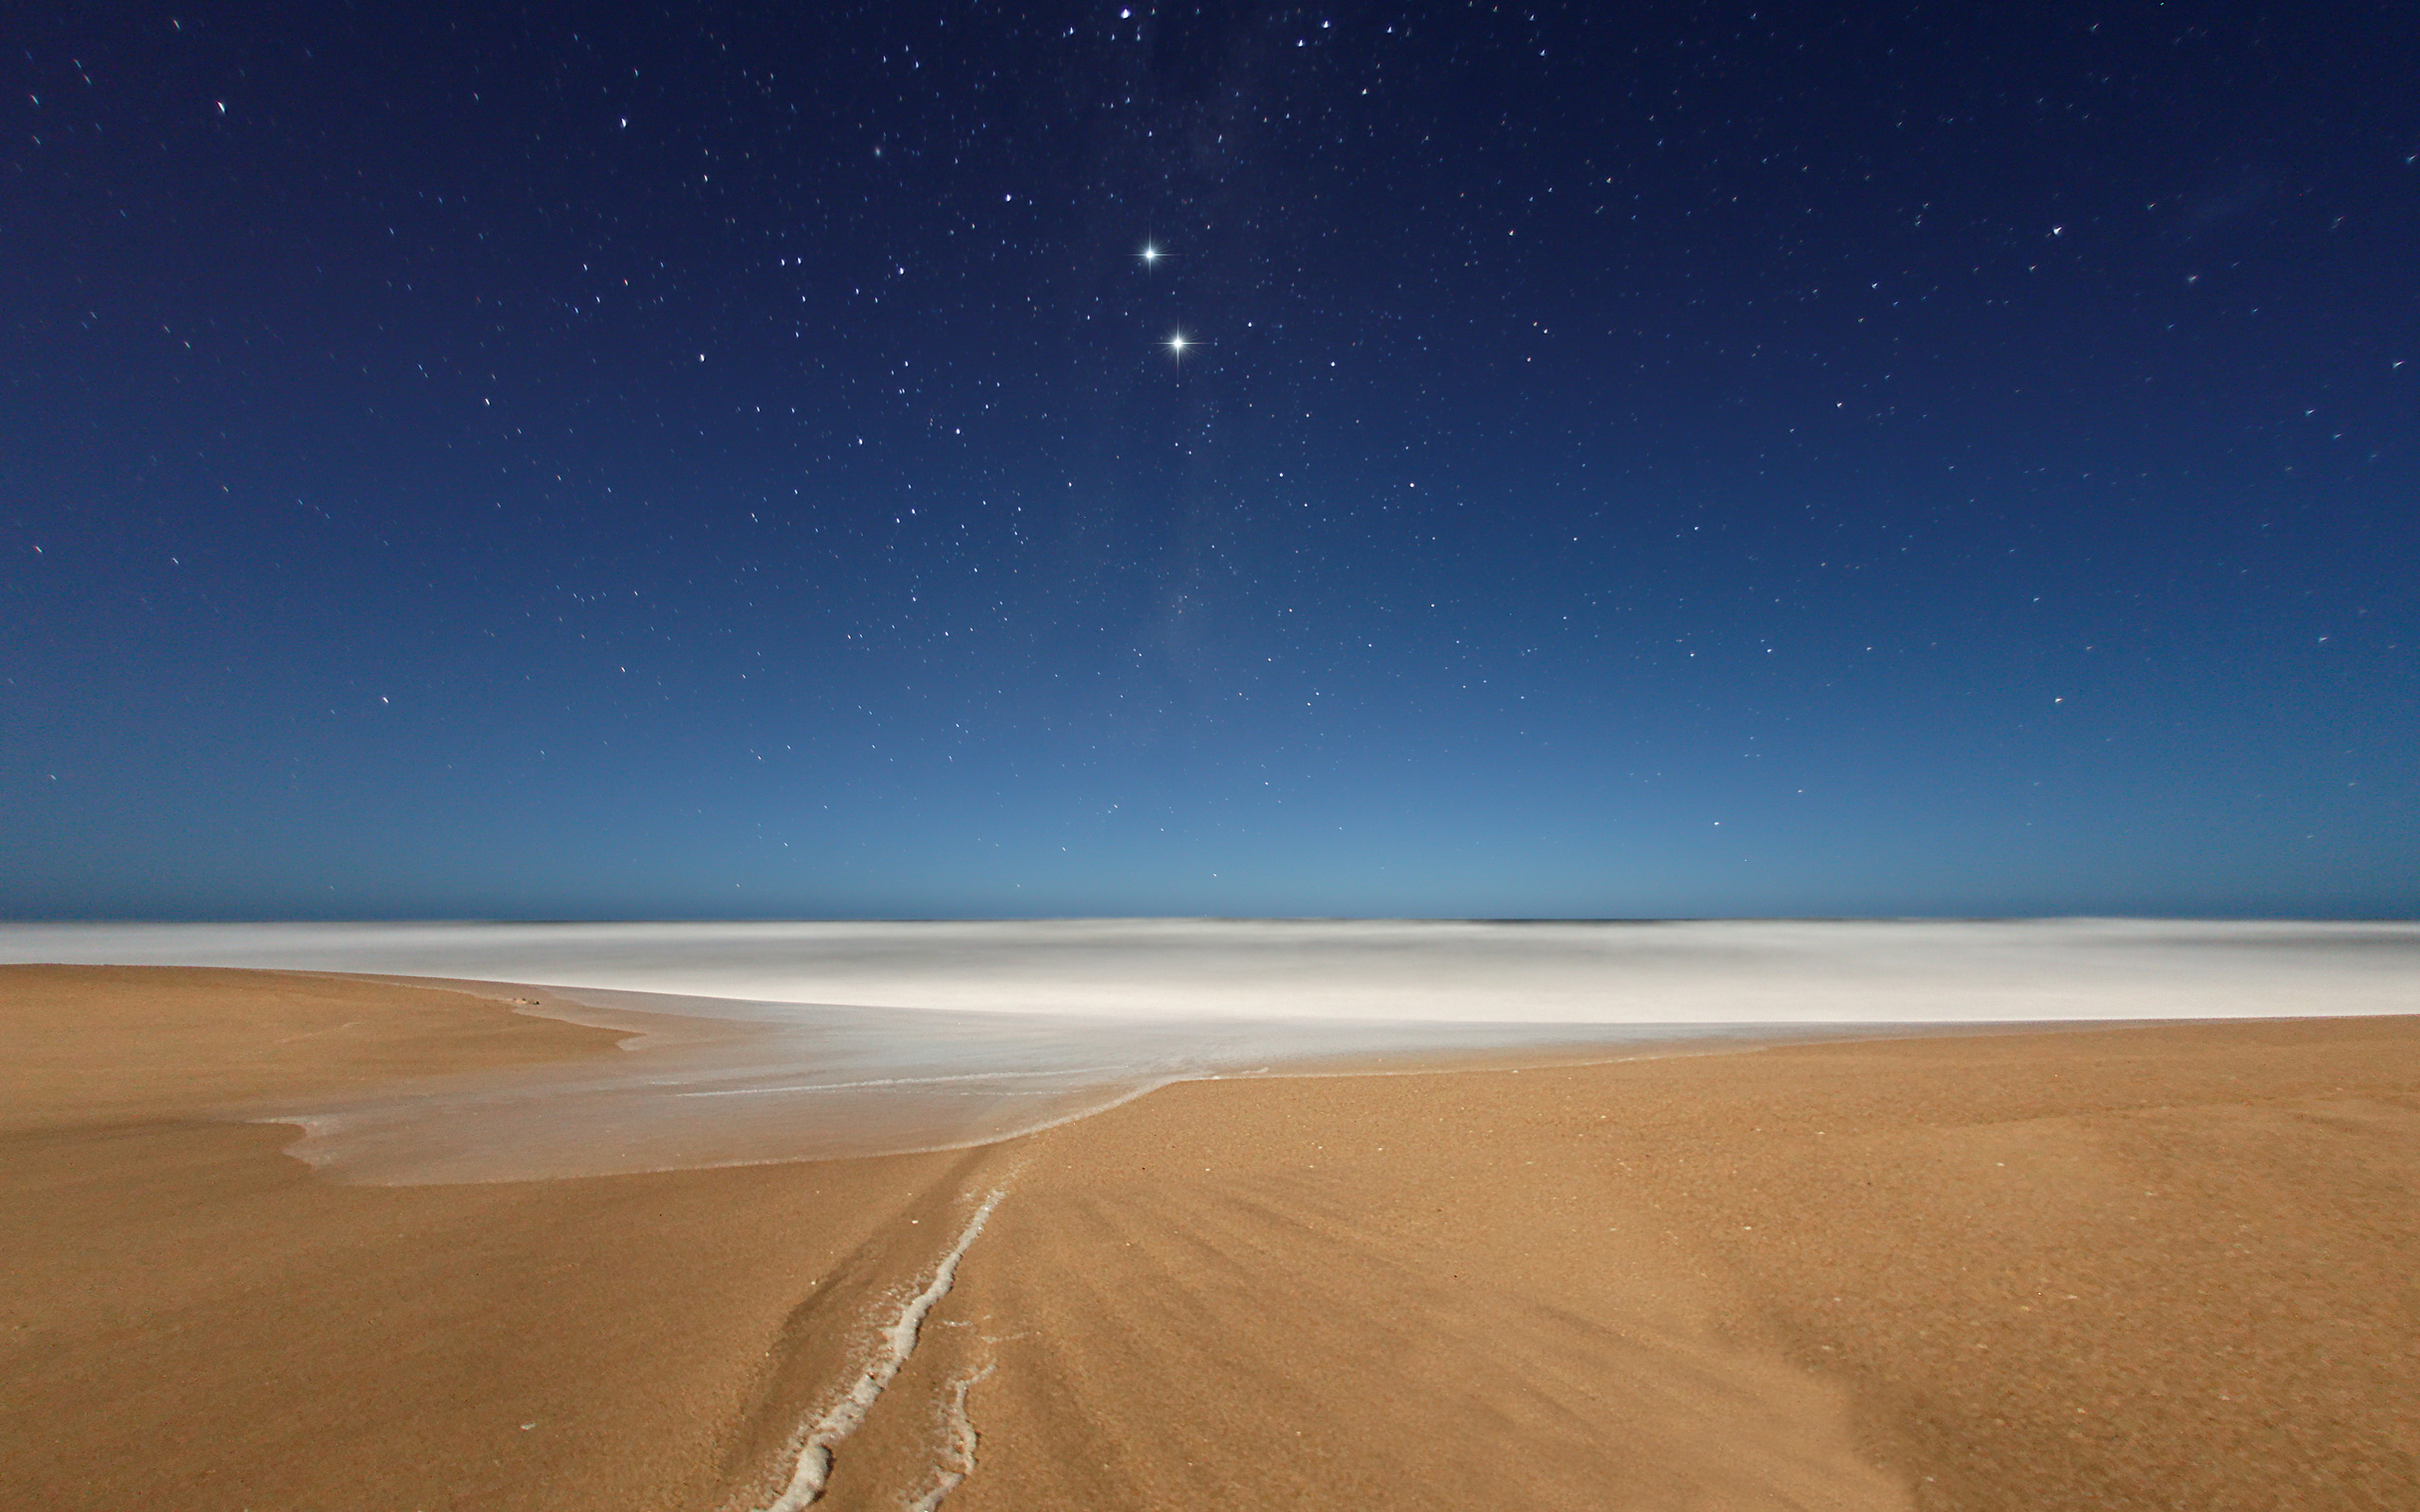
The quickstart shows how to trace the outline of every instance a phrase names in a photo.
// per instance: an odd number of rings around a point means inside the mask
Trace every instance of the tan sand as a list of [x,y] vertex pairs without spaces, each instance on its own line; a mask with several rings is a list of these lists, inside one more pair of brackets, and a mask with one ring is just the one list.
[[720,1506],[737,1476],[756,1475],[861,1337],[857,1323],[882,1290],[927,1264],[967,1156],[935,1156],[538,1183],[395,1189],[338,1187],[280,1153],[292,1128],[212,1123],[199,1113],[234,1100],[318,1094],[365,1079],[610,1050],[614,1035],[515,1015],[502,1005],[460,993],[249,971],[0,967],[0,1507],[193,1512],[216,1509],[682,1508]]
[[251,973],[0,969],[0,1033],[37,1048],[0,1072],[0,1503],[45,1507],[714,1508],[764,1503],[788,1476],[792,1435],[848,1383],[984,1192],[1007,1190],[895,1379],[836,1454],[825,1507],[901,1506],[968,1468],[951,1509],[1169,1506],[2410,1507],[2420,1496],[2420,1020],[2306,1021],[1832,1044],[1590,1067],[1177,1085],[1087,1121],[971,1153],[458,1188],[342,1188],[277,1153],[291,1131],[206,1123],[204,1108],[512,1057],[594,1054],[611,1036],[527,1019],[464,994]]
[[834,1499],[884,1506],[949,1454],[934,1416],[963,1379],[978,1462],[950,1507],[1294,1505],[1501,1507],[2420,1507],[2420,1020],[2367,1019],[1927,1039],[1518,1073],[1186,1084],[1002,1152],[1027,1163],[900,1383],[834,1478]]

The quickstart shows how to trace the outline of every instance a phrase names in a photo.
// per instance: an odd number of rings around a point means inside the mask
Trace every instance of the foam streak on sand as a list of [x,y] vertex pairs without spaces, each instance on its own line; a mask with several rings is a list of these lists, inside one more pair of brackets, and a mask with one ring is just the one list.
[[947,1435],[942,1462],[936,1469],[935,1485],[909,1505],[909,1512],[932,1512],[973,1473],[978,1439],[967,1403],[971,1389],[994,1374],[997,1365],[989,1363],[979,1370],[951,1383],[945,1427]]
[[[1007,1192],[997,1187],[980,1204],[924,1290],[906,1302],[895,1319],[879,1332],[876,1352],[849,1388],[805,1433],[788,1486],[764,1512],[798,1512],[821,1499],[829,1479],[836,1447],[862,1425],[867,1414],[913,1352],[923,1322],[954,1283],[957,1267]],[[962,1473],[941,1491],[944,1495],[964,1478]]]

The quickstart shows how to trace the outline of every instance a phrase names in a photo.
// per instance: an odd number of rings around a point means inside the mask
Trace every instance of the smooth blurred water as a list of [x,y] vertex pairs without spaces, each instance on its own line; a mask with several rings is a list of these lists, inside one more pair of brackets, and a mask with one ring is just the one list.
[[305,1127],[297,1155],[349,1179],[380,1182],[519,1178],[879,1153],[979,1143],[1097,1111],[1177,1078],[1406,1067],[1442,1055],[1500,1062],[1627,1055],[1912,1025],[2420,1012],[2420,925],[2132,921],[1524,923],[1104,920],[998,923],[170,925],[0,925],[0,960],[282,968],[546,985],[573,1016],[634,1032],[623,1052],[554,1067],[443,1078],[329,1104],[249,1109]]
[[21,924],[0,926],[0,959],[269,967],[520,982],[758,1002],[1150,1018],[1285,1018],[1613,1022],[1956,1022],[2411,1011],[2420,972],[2420,924],[2137,920],[1495,922],[1152,919],[977,922],[491,924],[487,923],[176,925]]
[[756,1003],[583,989],[545,1012],[608,1027],[647,1030],[621,1055],[556,1066],[433,1079],[333,1103],[255,1108],[247,1116],[302,1124],[307,1137],[292,1153],[345,1179],[377,1183],[511,1179],[952,1148],[992,1142],[1099,1111],[1174,1080],[1266,1074],[1373,1074],[1450,1063],[1511,1065],[1714,1046],[1766,1035],[1751,1025],[1591,1025],[1292,1020],[1147,1020]]

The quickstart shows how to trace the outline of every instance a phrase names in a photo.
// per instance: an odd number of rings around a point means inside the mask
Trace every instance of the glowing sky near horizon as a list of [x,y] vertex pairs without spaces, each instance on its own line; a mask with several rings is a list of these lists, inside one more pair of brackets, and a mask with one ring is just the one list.
[[1919,8],[1866,16],[1760,7],[1461,9],[1388,6],[461,7],[50,8],[26,17],[0,123],[0,917],[28,919],[2192,914],[2408,917],[2420,907],[2420,115],[2406,18],[2389,7]]

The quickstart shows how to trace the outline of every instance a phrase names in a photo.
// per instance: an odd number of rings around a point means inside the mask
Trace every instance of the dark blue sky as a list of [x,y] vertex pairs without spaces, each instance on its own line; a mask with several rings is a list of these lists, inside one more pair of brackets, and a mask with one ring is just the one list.
[[2409,915],[2419,907],[2420,54],[2405,7],[916,7],[61,6],[8,22],[0,211],[0,906],[9,917],[1945,914],[2065,912]]

